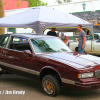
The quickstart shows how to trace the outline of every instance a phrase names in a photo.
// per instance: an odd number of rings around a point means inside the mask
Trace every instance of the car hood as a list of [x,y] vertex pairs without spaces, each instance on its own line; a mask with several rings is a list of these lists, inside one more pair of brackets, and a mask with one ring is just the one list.
[[63,63],[71,66],[77,69],[83,68],[82,69],[87,67],[89,67],[87,68],[92,67],[96,65],[100,64],[100,58],[98,57],[86,54],[81,54],[75,53],[71,52],[73,53],[63,52],[59,52],[55,53],[46,54],[40,55],[44,57],[45,57],[49,59],[50,59]]

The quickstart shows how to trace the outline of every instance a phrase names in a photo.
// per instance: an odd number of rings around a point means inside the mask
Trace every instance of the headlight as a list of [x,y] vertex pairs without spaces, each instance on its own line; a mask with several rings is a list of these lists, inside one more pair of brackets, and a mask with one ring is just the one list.
[[94,76],[94,73],[92,72],[88,73],[86,73],[78,74],[78,78],[90,78]]

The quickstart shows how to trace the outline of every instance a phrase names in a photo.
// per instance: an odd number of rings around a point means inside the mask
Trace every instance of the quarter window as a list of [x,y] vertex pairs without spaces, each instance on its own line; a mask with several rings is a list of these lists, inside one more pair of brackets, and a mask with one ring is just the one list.
[[12,37],[11,42],[9,48],[12,49],[20,51],[28,50],[32,51],[28,41],[28,39],[19,37]]
[[7,42],[8,38],[8,36],[7,36],[3,37],[3,38],[0,43],[0,46],[5,46]]

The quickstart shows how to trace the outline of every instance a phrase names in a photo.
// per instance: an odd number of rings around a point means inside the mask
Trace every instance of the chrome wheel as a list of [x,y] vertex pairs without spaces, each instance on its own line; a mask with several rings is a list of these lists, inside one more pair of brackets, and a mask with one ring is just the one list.
[[44,91],[48,93],[49,94],[53,94],[54,90],[54,86],[53,83],[47,80],[46,79],[43,83],[43,85]]
[[60,85],[57,79],[52,75],[47,75],[43,77],[42,81],[42,85],[43,89],[45,92],[47,94],[51,96],[55,96],[59,94],[60,92]]

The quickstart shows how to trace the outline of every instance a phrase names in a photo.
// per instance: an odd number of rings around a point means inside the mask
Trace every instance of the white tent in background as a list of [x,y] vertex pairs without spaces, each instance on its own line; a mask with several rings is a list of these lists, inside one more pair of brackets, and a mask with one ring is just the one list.
[[77,26],[77,25],[81,24],[84,28],[88,28],[92,33],[93,31],[93,25],[90,23],[73,15],[69,14],[65,12],[60,11],[53,9],[43,6],[39,6],[41,7],[36,7],[26,11],[12,15],[6,17],[0,18],[0,27],[26,27],[33,28],[36,32],[37,34],[41,34],[44,29],[49,28],[55,27],[58,29],[56,30],[65,31],[75,31]]

